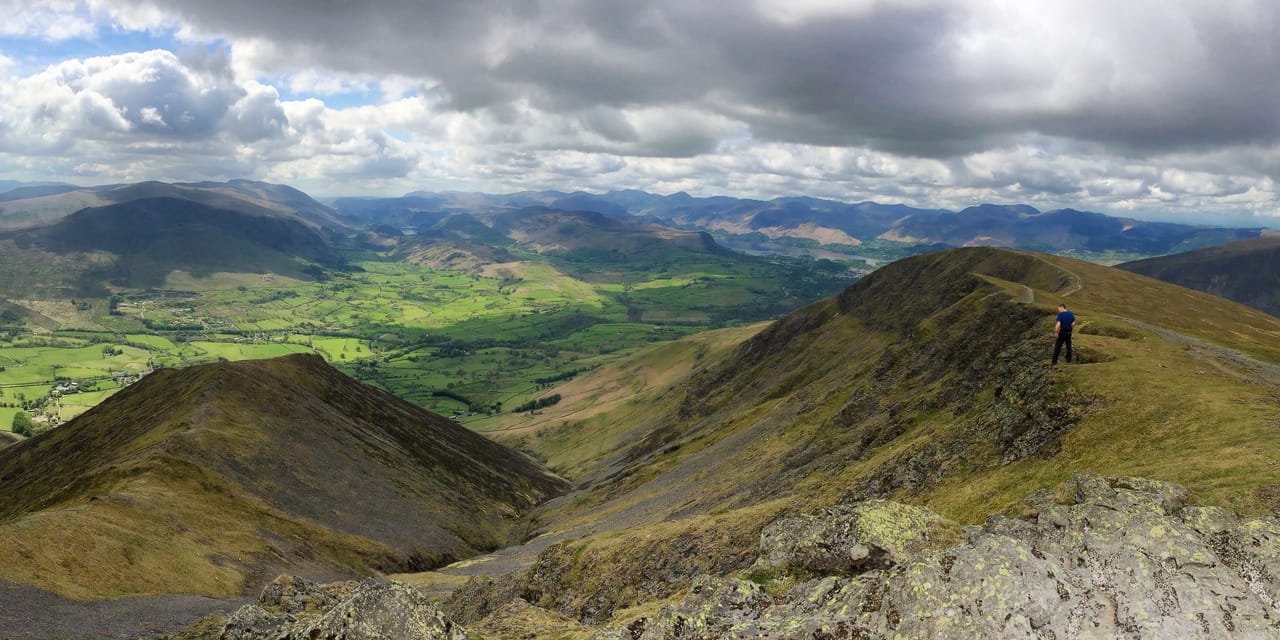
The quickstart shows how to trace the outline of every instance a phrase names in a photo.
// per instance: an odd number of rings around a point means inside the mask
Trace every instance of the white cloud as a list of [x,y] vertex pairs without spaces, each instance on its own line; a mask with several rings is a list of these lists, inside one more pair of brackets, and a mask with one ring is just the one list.
[[23,0],[0,0],[0,12],[4,17],[0,22],[0,36],[35,38],[51,41],[58,41],[89,36],[95,32],[95,25],[79,3],[68,0],[60,1],[56,0],[33,3]]
[[1026,201],[1042,207],[1275,213],[1280,147],[1280,53],[1270,44],[1280,32],[1280,6],[1265,0],[1180,0],[996,2],[973,0],[783,0],[608,2],[580,0],[454,0],[316,4],[307,0],[95,0],[35,3],[0,2],[15,18],[0,25],[0,34],[43,40],[91,38],[107,29],[173,33],[194,46],[192,52],[151,51],[71,59],[26,75],[0,50],[0,170],[32,178],[98,175],[105,179],[265,177],[327,194],[442,188],[642,188],[769,197],[797,193],[959,208],[981,200]]

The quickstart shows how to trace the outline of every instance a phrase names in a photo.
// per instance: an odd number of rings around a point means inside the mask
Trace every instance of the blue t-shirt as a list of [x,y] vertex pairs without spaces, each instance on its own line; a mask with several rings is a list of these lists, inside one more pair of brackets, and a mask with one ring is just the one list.
[[1071,331],[1075,318],[1071,311],[1061,311],[1057,317],[1057,322],[1060,323],[1061,331],[1067,332]]

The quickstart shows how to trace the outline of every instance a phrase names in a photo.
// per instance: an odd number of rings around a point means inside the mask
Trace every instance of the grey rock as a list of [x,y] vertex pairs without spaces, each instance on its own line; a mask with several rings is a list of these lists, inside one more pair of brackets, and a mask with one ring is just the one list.
[[260,606],[285,613],[294,614],[330,608],[342,599],[338,588],[352,583],[338,583],[327,587],[315,581],[299,576],[282,575],[264,587],[258,602]]
[[784,517],[765,527],[760,537],[760,556],[754,567],[759,570],[803,571],[815,574],[851,575],[874,568],[886,567],[909,557],[920,550],[948,545],[962,538],[964,533],[958,526],[925,509],[882,500],[871,500],[854,504],[838,505],[815,514]]
[[319,616],[299,621],[289,628],[288,640],[466,640],[466,635],[461,628],[450,621],[418,590],[403,584],[365,580],[347,598]]
[[403,584],[369,579],[358,584],[340,583],[321,585],[303,578],[282,576],[265,588],[258,603],[242,607],[227,620],[219,636],[220,640],[466,640],[466,633],[442,613],[418,590]]
[[[849,524],[849,511],[828,511],[777,525],[762,540],[762,566],[784,566],[788,563],[838,568],[831,575],[799,584],[781,598],[756,597],[741,581],[699,580],[702,590],[632,626],[631,636],[599,634],[600,638],[682,639],[687,638],[1073,638],[1280,638],[1280,521],[1273,517],[1243,519],[1226,509],[1185,506],[1186,490],[1175,484],[1135,478],[1108,478],[1079,472],[1057,492],[1039,492],[1026,499],[1022,517],[993,517],[979,530],[970,529],[948,548],[926,545],[902,545],[889,552],[890,563],[851,574],[837,563],[809,561],[816,541],[802,532],[841,536],[831,548],[848,549],[852,543],[889,550]],[[778,540],[806,540],[805,544],[778,544]],[[874,513],[889,512],[883,503],[873,506]],[[896,533],[883,539],[904,540]]]
[[244,605],[232,614],[226,622],[220,635],[220,640],[255,640],[280,637],[283,627],[293,620],[289,617],[274,615],[256,604]]
[[758,621],[762,611],[770,606],[773,600],[754,583],[735,579],[703,576],[696,580],[689,593],[678,605],[664,607],[657,616],[646,624],[637,640],[653,640],[664,639],[695,640],[726,637],[748,637],[759,630]]

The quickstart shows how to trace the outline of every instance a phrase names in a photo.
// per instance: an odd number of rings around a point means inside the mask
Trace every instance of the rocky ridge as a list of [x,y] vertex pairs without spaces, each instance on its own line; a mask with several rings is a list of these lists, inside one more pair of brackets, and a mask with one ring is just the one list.
[[1042,491],[1029,496],[1011,515],[992,516],[984,526],[967,528],[964,542],[939,550],[930,539],[949,536],[953,525],[920,508],[907,518],[884,517],[884,509],[903,510],[893,503],[864,503],[821,517],[786,518],[769,526],[762,537],[762,555],[752,579],[700,576],[686,596],[649,618],[597,633],[593,639],[794,638],[1161,638],[1280,637],[1280,520],[1274,517],[1243,519],[1227,509],[1185,505],[1187,490],[1179,485],[1136,478],[1109,478],[1079,472],[1056,492]]
[[[470,584],[438,608],[410,586],[370,580],[322,585],[284,576],[266,588],[257,604],[244,606],[208,638],[235,640],[314,638],[459,639],[469,637],[560,637],[599,640],[687,640],[717,638],[1055,638],[1280,638],[1280,518],[1243,518],[1225,508],[1188,505],[1185,487],[1147,479],[1078,473],[1058,489],[1039,491],[981,526],[962,527],[923,508],[878,499],[838,505],[810,514],[784,516],[764,527],[754,567],[731,575],[699,575],[685,591],[653,613],[594,631],[554,610],[530,605],[519,576]],[[470,635],[450,619],[465,619]]]

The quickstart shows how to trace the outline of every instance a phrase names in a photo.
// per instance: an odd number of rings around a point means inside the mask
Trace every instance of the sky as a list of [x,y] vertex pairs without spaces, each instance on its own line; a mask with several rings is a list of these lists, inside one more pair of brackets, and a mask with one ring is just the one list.
[[319,197],[398,194],[419,190],[637,189],[768,198],[800,195],[956,209],[982,202],[1025,203],[1044,209],[1071,207],[1141,217],[1280,226],[1280,4],[1271,0],[540,0],[52,0],[44,2],[0,1],[0,180],[58,180],[87,185],[146,180],[186,181],[249,178],[293,185]]

